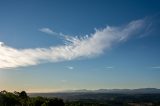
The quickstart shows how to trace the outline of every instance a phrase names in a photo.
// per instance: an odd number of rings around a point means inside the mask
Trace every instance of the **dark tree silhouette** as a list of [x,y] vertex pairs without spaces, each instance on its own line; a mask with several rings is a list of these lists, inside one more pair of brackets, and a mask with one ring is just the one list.
[[64,103],[62,99],[58,99],[57,98],[53,99],[49,99],[48,104],[48,106],[64,106]]
[[19,93],[19,97],[23,99],[27,99],[28,97],[26,92],[24,91],[23,91]]
[[32,98],[26,95],[28,94],[24,91],[20,92],[16,92],[16,90],[14,93],[8,92],[4,90],[5,91],[1,91],[0,94],[0,106],[63,106],[65,105],[62,99],[55,98],[51,98],[37,97],[32,97]]

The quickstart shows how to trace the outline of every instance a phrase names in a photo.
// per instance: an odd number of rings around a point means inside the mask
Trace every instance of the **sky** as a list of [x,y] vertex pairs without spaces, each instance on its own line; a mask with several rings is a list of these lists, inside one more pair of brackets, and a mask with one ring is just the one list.
[[160,88],[160,42],[160,1],[156,0],[78,0],[4,0],[0,0],[0,90],[15,91],[19,91],[24,90],[28,92],[53,92],[69,90],[86,89],[92,90],[99,89],[121,89],[128,88],[126,89],[145,88]]

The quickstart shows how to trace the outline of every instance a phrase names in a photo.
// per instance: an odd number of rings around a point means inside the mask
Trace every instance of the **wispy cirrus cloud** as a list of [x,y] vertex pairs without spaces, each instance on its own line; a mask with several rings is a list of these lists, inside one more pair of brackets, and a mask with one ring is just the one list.
[[47,34],[56,36],[61,37],[66,40],[69,41],[69,39],[74,38],[68,35],[66,35],[62,33],[58,33],[49,28],[45,27],[44,28],[40,28],[39,31]]
[[58,34],[49,28],[45,28],[47,27],[43,28],[42,28],[38,30],[44,33],[51,34],[53,34],[51,35]]
[[[64,36],[66,40],[67,43],[63,44],[60,46],[52,46],[48,48],[34,48],[22,49],[18,49],[5,45],[2,41],[0,44],[0,68],[15,68],[25,66],[36,65],[45,62],[53,62],[68,61],[80,58],[86,58],[96,56],[101,54],[106,50],[110,48],[114,45],[127,40],[129,38],[134,35],[137,35],[145,26],[145,20],[135,20],[137,21],[133,21],[128,24],[124,26],[118,27],[113,27],[107,26],[106,28],[102,29],[96,29],[95,33],[88,35],[90,36],[78,37]],[[39,31],[41,31],[50,34],[58,34],[48,28],[44,28]]]

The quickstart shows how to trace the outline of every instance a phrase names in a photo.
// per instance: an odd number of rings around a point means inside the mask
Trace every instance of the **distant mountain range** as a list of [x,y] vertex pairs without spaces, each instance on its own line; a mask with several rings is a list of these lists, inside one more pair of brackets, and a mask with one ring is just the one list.
[[82,94],[90,94],[94,93],[92,94],[104,93],[119,94],[160,94],[160,89],[154,88],[141,88],[137,89],[106,89],[90,90],[85,89],[77,90],[70,90],[58,92],[39,93],[27,93],[32,96],[37,95],[43,96],[44,95],[51,95],[49,96],[60,94],[60,95],[63,94],[61,95],[66,94],[71,94],[75,95],[79,94],[77,95]]
[[141,88],[137,89],[105,89],[91,90],[84,89],[78,90],[71,90],[65,91],[63,92],[74,93],[123,93],[121,94],[125,93],[129,94],[130,93],[139,93],[137,94],[142,93],[160,93],[160,89],[154,88]]
[[157,96],[157,94],[159,99],[160,93],[160,89],[154,88],[141,88],[139,89],[106,89],[90,90],[83,89],[81,90],[71,90],[60,92],[41,93],[29,93],[28,95],[32,97],[40,96],[47,97],[54,97],[63,98],[65,100],[75,100],[88,99],[101,100],[103,99],[108,100],[110,98],[115,97],[115,96],[119,98],[119,97],[124,96],[126,98],[132,98],[136,96],[139,97],[147,95],[150,97],[150,95],[153,99],[154,95],[156,99]]

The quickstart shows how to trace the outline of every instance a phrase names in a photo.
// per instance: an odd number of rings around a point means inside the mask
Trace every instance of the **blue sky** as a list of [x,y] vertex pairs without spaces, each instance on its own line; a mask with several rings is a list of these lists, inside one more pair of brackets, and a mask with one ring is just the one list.
[[18,91],[23,90],[30,92],[50,92],[75,89],[93,89],[132,88],[146,88],[144,87],[160,88],[160,76],[159,78],[160,70],[160,33],[159,29],[160,25],[160,2],[157,0],[149,1],[151,0],[124,0],[120,1],[114,0],[67,0],[69,1],[61,0],[0,0],[0,78],[0,90]]

